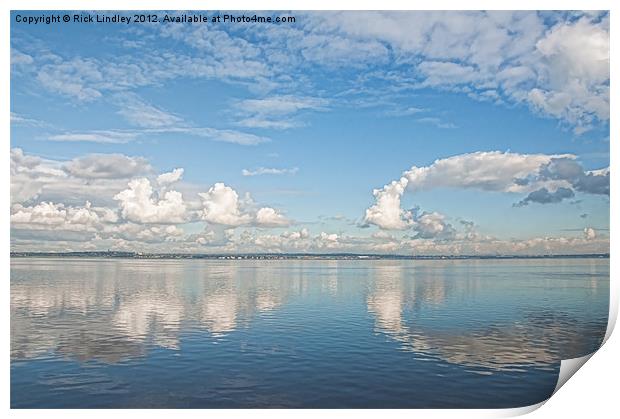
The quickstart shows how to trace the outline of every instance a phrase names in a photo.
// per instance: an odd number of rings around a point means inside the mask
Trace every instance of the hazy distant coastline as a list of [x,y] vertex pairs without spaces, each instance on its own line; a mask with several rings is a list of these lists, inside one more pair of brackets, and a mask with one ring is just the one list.
[[585,254],[574,254],[518,255],[413,255],[391,254],[321,253],[255,253],[233,254],[195,254],[173,253],[152,253],[109,251],[90,251],[86,252],[11,252],[10,256],[18,258],[40,257],[120,258],[143,259],[193,259],[248,260],[377,260],[381,259],[416,260],[438,260],[485,259],[550,259],[573,258],[609,258],[609,253]]

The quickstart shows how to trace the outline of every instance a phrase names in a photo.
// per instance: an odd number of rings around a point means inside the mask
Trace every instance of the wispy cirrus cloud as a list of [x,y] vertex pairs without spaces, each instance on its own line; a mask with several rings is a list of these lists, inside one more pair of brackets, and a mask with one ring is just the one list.
[[50,141],[74,141],[118,144],[125,143],[154,134],[181,134],[189,136],[200,137],[215,141],[232,143],[242,145],[256,145],[270,141],[270,138],[236,130],[196,126],[186,121],[181,117],[147,102],[134,93],[124,92],[115,95],[112,101],[119,108],[117,113],[137,128],[117,130],[94,130],[78,132],[68,132],[47,136]]
[[146,102],[137,95],[129,92],[115,95],[114,101],[119,107],[118,114],[133,125],[143,128],[161,128],[175,126],[180,124],[184,124],[183,118],[180,117]]
[[424,124],[429,124],[434,126],[440,129],[453,129],[458,128],[456,125],[450,122],[445,122],[441,119],[437,117],[422,117],[424,118],[420,118],[416,119],[416,121]]
[[169,134],[174,133],[205,138],[214,141],[230,143],[248,146],[252,146],[272,141],[270,138],[249,133],[233,130],[224,130],[207,127],[165,127],[167,128],[123,130],[99,130],[76,132],[69,132],[51,135],[47,137],[50,141],[67,142],[87,142],[117,144],[122,144],[142,138],[144,138],[150,134]]
[[92,130],[94,131],[74,132],[68,132],[60,134],[56,134],[48,136],[48,140],[62,142],[90,142],[97,143],[120,144],[129,142],[135,140],[140,134],[136,132],[115,130]]
[[298,113],[305,111],[325,111],[329,103],[327,99],[315,97],[308,97],[289,95],[282,96],[273,96],[260,99],[246,99],[234,102],[234,106],[240,119],[237,122],[238,125],[247,127],[256,128],[286,129],[296,127],[304,124],[300,120],[295,117]]
[[296,174],[299,170],[297,167],[289,168],[274,168],[260,167],[254,170],[244,169],[242,171],[242,175],[248,177],[266,175],[292,175]]
[[11,124],[21,125],[34,127],[47,128],[52,127],[52,125],[44,121],[39,120],[22,115],[15,112],[10,112],[10,120]]
[[[407,89],[428,89],[453,92],[496,103],[523,104],[535,113],[560,120],[578,135],[609,119],[609,13],[588,13],[572,12],[547,18],[541,13],[524,11],[508,12],[361,12],[313,12],[305,14],[301,25],[272,27],[266,32],[252,26],[242,32],[188,26],[148,28],[150,38],[144,38],[145,43],[172,38],[201,53],[195,54],[162,48],[145,54],[134,50],[110,60],[100,57],[39,54],[24,47],[14,51],[15,63],[28,61],[39,85],[52,92],[83,102],[94,101],[118,92],[134,91],[141,87],[158,85],[179,78],[214,80],[247,87],[250,91],[264,96],[239,102],[237,125],[253,128],[287,129],[303,124],[294,113],[326,107],[307,95],[327,76],[342,92],[353,80],[360,91],[366,89],[365,102],[385,95],[385,89],[367,89],[375,81],[383,79],[392,91]],[[335,74],[335,70],[344,66],[352,70],[346,77]],[[304,71],[312,65],[313,73]],[[332,99],[327,94],[322,100]]]

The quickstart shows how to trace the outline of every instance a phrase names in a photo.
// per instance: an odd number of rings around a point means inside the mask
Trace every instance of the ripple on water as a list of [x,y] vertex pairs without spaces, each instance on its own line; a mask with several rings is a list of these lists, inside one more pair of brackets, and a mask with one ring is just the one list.
[[605,332],[608,309],[609,260],[497,261],[277,261],[266,263],[230,261],[38,260],[18,260],[11,264],[11,406],[33,407],[511,407],[535,403],[547,397],[555,386],[560,359],[584,355],[598,348]]

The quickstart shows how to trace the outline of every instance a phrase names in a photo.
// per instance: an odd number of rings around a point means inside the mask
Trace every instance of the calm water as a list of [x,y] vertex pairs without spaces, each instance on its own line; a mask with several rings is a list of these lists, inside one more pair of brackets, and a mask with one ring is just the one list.
[[609,259],[414,261],[276,261],[17,259],[11,261],[11,407],[492,407],[514,407],[532,404],[549,397],[556,384],[560,359],[581,356],[599,348],[607,324],[609,289]]

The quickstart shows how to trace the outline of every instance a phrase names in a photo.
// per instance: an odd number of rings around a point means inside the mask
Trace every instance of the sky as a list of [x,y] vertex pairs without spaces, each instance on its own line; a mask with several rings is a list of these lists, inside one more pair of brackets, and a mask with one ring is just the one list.
[[[609,14],[601,12],[256,12],[264,16],[295,16],[295,23],[264,23],[26,24],[23,18],[64,12],[11,12],[11,251],[60,251],[119,250],[141,252],[212,253],[285,252],[331,253],[338,252],[432,255],[607,253],[609,249]],[[157,12],[160,19],[192,12]],[[210,17],[222,12],[201,12]],[[120,12],[97,12],[110,16]]]

